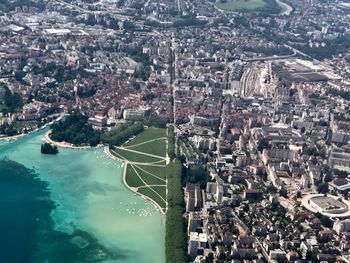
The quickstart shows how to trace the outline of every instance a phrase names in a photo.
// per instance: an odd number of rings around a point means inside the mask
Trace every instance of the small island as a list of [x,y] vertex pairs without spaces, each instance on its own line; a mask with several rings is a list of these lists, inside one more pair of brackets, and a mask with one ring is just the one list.
[[49,143],[45,143],[41,145],[41,153],[44,154],[49,154],[54,155],[58,153],[59,151],[57,147],[58,146],[52,145]]

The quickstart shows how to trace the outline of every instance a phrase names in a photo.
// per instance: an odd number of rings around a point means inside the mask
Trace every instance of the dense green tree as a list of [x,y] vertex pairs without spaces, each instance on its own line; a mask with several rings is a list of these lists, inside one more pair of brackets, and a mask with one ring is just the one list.
[[279,192],[280,196],[287,198],[288,198],[288,193],[286,189],[282,188]]
[[166,263],[184,263],[186,258],[185,254],[186,246],[186,233],[185,224],[183,216],[183,195],[180,178],[181,170],[181,163],[178,161],[174,161],[169,164],[167,168],[167,182],[168,192],[167,196],[168,208],[166,216],[166,232],[165,241],[166,259]]
[[210,176],[208,171],[204,169],[193,169],[183,168],[182,175],[182,183],[184,187],[187,184],[185,183],[190,183],[194,184],[199,183],[202,189],[203,188],[206,186],[206,185],[209,180],[210,182]]
[[272,193],[273,194],[277,193],[277,188],[272,185],[268,185],[266,189],[268,193]]
[[223,147],[221,148],[220,149],[220,154],[223,155],[228,155],[233,153],[233,150],[231,148]]
[[168,130],[168,146],[167,153],[169,157],[171,160],[175,159],[176,155],[175,150],[175,135],[174,128],[173,126],[169,126],[167,132]]
[[327,193],[328,191],[328,184],[326,183],[322,183],[317,186],[317,191],[320,193]]
[[131,123],[123,124],[116,128],[112,130],[101,135],[101,141],[109,145],[118,146],[125,142],[128,139],[133,136],[135,136],[140,133],[144,131],[144,127],[142,123],[140,122],[134,122],[136,123]]
[[296,198],[301,198],[302,196],[300,191],[297,191],[296,196]]
[[173,27],[180,28],[190,26],[202,26],[206,24],[208,22],[201,20],[194,18],[196,17],[192,17],[188,16],[190,17],[184,17],[181,19],[177,20],[173,23]]
[[13,124],[4,124],[0,126],[0,134],[2,134],[8,136],[13,136],[19,134],[19,133],[18,129],[15,128]]
[[2,107],[2,112],[5,113],[13,113],[19,110],[23,107],[23,101],[21,95],[18,93],[13,93],[7,86],[2,84],[3,85],[0,85],[1,88],[5,89],[5,97],[3,103],[4,107]]
[[338,170],[339,169],[334,169],[333,171],[335,175],[341,178],[347,178],[348,174],[346,171]]
[[48,143],[45,143],[41,145],[41,153],[44,154],[57,154],[59,151],[57,147],[57,146],[54,145],[54,146]]
[[92,127],[88,122],[88,118],[80,113],[75,113],[68,116],[64,119],[51,125],[52,132],[50,136],[54,141],[59,141],[59,142],[63,141],[71,143],[75,145],[89,145],[93,147],[97,145],[100,141],[100,133],[92,128]]
[[142,97],[142,100],[146,101],[150,101],[154,99],[155,97],[156,99],[156,95],[154,93],[150,92],[148,93]]
[[327,217],[326,216],[322,216],[320,220],[321,220],[321,223],[324,227],[331,228],[333,227],[333,223],[332,220],[331,220]]
[[265,149],[269,149],[269,143],[268,139],[264,138],[261,138],[259,141],[257,149],[258,149],[258,151],[262,152],[264,148]]
[[316,147],[310,146],[312,147],[304,147],[303,151],[302,152],[303,155],[316,156],[318,156],[318,152]]
[[323,179],[324,183],[328,183],[328,182],[332,181],[333,177],[331,174],[325,174],[324,177],[324,181]]

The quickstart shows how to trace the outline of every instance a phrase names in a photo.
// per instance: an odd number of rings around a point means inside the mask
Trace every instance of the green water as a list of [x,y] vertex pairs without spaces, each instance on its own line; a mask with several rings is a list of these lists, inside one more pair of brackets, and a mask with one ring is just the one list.
[[[103,148],[89,150],[61,149],[59,154],[55,156],[40,154],[40,148],[44,131],[40,132],[10,143],[0,142],[0,194],[4,197],[0,203],[1,211],[13,209],[12,213],[0,214],[0,230],[5,231],[7,235],[0,235],[0,252],[4,257],[0,259],[14,259],[10,262],[80,262],[163,263],[165,259],[164,251],[165,217],[159,214],[151,203],[132,193],[122,184],[122,175],[123,169],[120,163],[111,160],[103,154]],[[9,252],[17,250],[14,254]]]

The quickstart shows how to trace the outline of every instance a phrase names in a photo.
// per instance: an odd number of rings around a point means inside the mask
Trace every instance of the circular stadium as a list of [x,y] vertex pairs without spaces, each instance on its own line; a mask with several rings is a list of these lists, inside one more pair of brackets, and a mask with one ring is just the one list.
[[319,213],[325,216],[332,218],[343,218],[350,217],[350,202],[340,197],[332,195],[316,194],[310,194],[303,197],[301,201],[303,206],[308,210],[315,213]]

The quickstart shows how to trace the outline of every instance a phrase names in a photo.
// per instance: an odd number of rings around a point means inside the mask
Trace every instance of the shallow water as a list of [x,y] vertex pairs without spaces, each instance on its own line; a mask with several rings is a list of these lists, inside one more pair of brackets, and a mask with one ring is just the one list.
[[82,150],[70,149],[60,149],[60,153],[55,156],[40,154],[40,147],[44,132],[43,131],[9,143],[0,142],[0,190],[1,196],[0,209],[7,212],[0,214],[0,230],[5,234],[0,235],[0,262],[104,262],[139,263],[148,262],[161,263],[165,261],[164,249],[165,217],[159,214],[151,203],[132,193],[122,184],[122,175],[123,169],[120,163],[111,160],[103,154],[103,149]]

